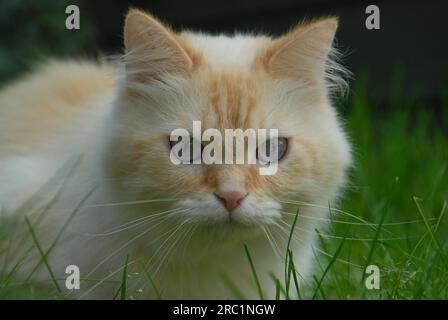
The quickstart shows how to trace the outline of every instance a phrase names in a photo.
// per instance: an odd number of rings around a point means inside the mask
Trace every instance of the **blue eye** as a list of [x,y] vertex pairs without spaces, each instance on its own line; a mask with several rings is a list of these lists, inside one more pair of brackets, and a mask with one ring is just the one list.
[[279,137],[277,138],[278,144],[277,142],[277,146],[275,149],[275,143],[272,147],[273,149],[272,151],[277,154],[276,155],[271,157],[271,141],[267,139],[263,145],[261,145],[262,150],[257,149],[257,159],[261,160],[261,161],[266,163],[276,161],[280,161],[286,155],[288,148],[288,138],[283,137]]

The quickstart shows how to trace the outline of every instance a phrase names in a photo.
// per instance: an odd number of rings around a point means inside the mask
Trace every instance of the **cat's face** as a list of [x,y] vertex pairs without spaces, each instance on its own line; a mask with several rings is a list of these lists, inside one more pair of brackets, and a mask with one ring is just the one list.
[[[312,203],[325,203],[334,196],[343,182],[345,170],[350,162],[349,147],[328,99],[328,83],[325,79],[325,67],[336,27],[335,19],[328,19],[301,26],[281,38],[275,39],[248,36],[216,37],[190,33],[175,34],[148,15],[133,11],[128,15],[125,34],[127,52],[125,88],[116,108],[112,147],[108,156],[111,176],[120,182],[120,189],[144,199],[156,195],[161,198],[173,198],[171,206],[180,209],[173,214],[178,218],[215,225],[250,226],[273,223],[282,217],[282,208],[287,201],[296,200]],[[272,175],[261,175],[259,171],[260,164],[218,164],[214,165],[196,164],[173,164],[170,158],[170,133],[175,129],[182,128],[192,132],[193,121],[200,121],[202,129],[215,128],[224,135],[224,129],[278,129],[282,150],[277,172]],[[246,151],[256,155],[256,149]]]

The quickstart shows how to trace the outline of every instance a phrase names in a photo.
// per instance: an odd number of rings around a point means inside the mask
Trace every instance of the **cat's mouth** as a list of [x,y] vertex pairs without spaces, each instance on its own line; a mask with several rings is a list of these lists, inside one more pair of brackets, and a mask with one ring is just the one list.
[[259,201],[253,198],[249,195],[244,200],[241,205],[230,211],[226,208],[213,197],[205,200],[200,200],[186,199],[179,202],[179,207],[184,209],[180,213],[182,220],[186,219],[196,224],[215,229],[220,228],[224,229],[245,230],[275,223],[281,218],[281,208],[279,204],[273,201]]
[[215,225],[220,226],[224,228],[244,229],[248,229],[252,228],[257,224],[253,222],[251,222],[243,221],[236,216],[232,214],[229,214],[227,219],[220,223]]
[[252,238],[258,234],[263,234],[263,229],[260,223],[244,221],[235,217],[229,217],[220,221],[204,221],[198,222],[197,229],[198,233],[210,236],[217,241],[228,241],[231,239],[235,241]]
[[178,213],[182,221],[188,221],[206,228],[221,229],[248,230],[254,228],[259,228],[266,225],[275,224],[281,217],[281,213],[277,207],[273,206],[261,208],[257,207],[244,208],[244,206],[235,210],[230,213],[219,205],[209,206],[211,205],[197,204],[196,202],[196,206],[192,206],[192,200],[185,200],[182,207],[187,204],[189,205],[187,209]]

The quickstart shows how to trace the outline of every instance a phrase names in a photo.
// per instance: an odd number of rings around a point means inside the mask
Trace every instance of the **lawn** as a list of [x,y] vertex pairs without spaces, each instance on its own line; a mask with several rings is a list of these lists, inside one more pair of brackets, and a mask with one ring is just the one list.
[[[343,108],[348,131],[354,145],[355,165],[351,174],[351,182],[336,212],[332,212],[331,232],[320,237],[323,252],[318,257],[318,271],[314,280],[321,285],[312,295],[320,299],[330,298],[341,299],[352,298],[397,299],[448,299],[448,221],[447,214],[448,188],[448,141],[446,127],[448,123],[448,94],[441,95],[443,113],[436,116],[433,106],[418,103],[402,90],[399,83],[395,83],[392,89],[390,102],[379,111],[377,105],[369,103],[366,92],[367,83],[358,79],[358,84],[354,87],[348,107]],[[365,285],[365,269],[369,265],[377,265],[381,275],[380,290],[368,290]]]

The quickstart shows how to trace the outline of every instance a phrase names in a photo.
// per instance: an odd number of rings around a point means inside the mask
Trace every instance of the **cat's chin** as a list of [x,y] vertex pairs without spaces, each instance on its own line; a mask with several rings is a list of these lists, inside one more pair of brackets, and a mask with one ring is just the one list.
[[212,239],[218,243],[222,243],[223,242],[229,244],[246,240],[252,239],[257,237],[263,235],[263,226],[258,223],[249,223],[238,221],[235,219],[230,219],[226,221],[216,222],[212,223],[203,221],[202,222],[198,222],[196,231],[200,238],[206,239],[208,243]]
[[226,220],[222,221],[216,221],[212,223],[203,221],[202,226],[207,227],[215,229],[220,229],[237,232],[240,231],[244,231],[244,232],[248,231],[252,229],[259,228],[262,224],[255,222],[251,222],[243,220],[230,216]]

